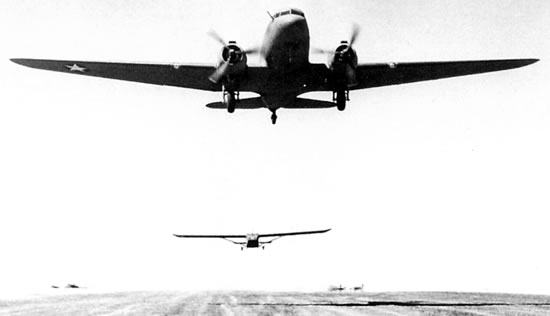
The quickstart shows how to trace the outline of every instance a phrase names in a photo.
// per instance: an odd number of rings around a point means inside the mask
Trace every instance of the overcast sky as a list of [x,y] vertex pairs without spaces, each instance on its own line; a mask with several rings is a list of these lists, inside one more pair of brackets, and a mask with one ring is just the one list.
[[[86,1],[82,0],[38,1],[5,0],[0,3],[2,49],[0,55],[0,291],[34,290],[72,283],[96,289],[183,289],[325,290],[330,284],[361,285],[368,291],[442,290],[550,293],[550,216],[550,100],[548,96],[550,7],[549,1],[338,1],[336,6],[313,1],[201,1]],[[541,62],[517,70],[352,92],[347,110],[280,110],[278,124],[272,127],[267,109],[229,113],[203,106],[220,99],[222,94],[49,72],[22,67],[7,60],[15,57],[111,61],[215,63],[220,46],[205,34],[211,29],[246,48],[260,45],[271,12],[290,6],[303,9],[308,20],[312,47],[331,49],[348,36],[354,22],[362,28],[356,47],[360,62],[461,60],[511,58],[540,58]],[[172,233],[264,233],[333,228],[323,235],[283,238],[261,250],[243,251],[224,240],[186,240],[173,237]],[[329,101],[331,93],[313,93],[309,96]],[[313,55],[310,61],[323,63],[327,56]]]

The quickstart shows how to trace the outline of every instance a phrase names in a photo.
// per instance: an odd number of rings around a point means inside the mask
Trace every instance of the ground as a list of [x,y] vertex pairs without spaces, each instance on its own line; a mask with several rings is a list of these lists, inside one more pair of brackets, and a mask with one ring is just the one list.
[[33,298],[0,300],[0,315],[187,315],[372,315],[466,315],[470,316],[489,315],[550,315],[550,296],[483,293],[425,292],[396,292],[386,293],[348,292],[322,292],[308,293],[286,292],[273,293],[269,292],[202,292],[198,293],[186,292],[129,292],[94,294],[75,291],[71,292],[63,291],[58,294],[37,296]]

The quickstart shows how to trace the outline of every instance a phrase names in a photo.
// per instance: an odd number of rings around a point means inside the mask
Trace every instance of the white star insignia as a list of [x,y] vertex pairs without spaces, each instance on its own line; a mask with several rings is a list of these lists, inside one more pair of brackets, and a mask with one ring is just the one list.
[[74,64],[72,65],[65,65],[65,67],[71,71],[85,72],[87,69],[87,68],[79,66],[80,65]]

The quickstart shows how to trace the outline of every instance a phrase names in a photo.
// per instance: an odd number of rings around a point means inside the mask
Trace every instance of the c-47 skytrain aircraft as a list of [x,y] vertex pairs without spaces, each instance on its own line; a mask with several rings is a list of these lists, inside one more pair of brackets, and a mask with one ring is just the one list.
[[[247,51],[242,49],[233,41],[226,42],[214,33],[210,34],[223,45],[216,67],[204,65],[120,63],[65,60],[11,59],[15,63],[34,68],[85,75],[211,91],[220,91],[223,95],[223,101],[207,104],[208,107],[225,109],[232,114],[235,109],[253,109],[267,107],[272,113],[271,120],[274,125],[277,118],[276,111],[280,108],[327,108],[336,106],[338,110],[343,111],[349,98],[349,91],[361,89],[429,80],[516,68],[535,63],[538,59],[521,59],[431,62],[383,63],[358,64],[357,54],[352,46],[359,32],[356,27],[349,40],[341,42],[330,55],[328,65],[309,63],[309,32],[304,13],[297,9],[289,9],[272,15],[261,48]],[[297,97],[304,93],[313,91],[332,91],[332,102]],[[247,66],[247,53],[260,52],[262,62],[261,66]],[[238,94],[243,91],[258,93],[259,97],[240,99]]]
[[[182,235],[174,234],[174,236],[182,238],[219,238],[227,240],[235,244],[241,245],[241,251],[245,248],[260,248],[264,249],[265,245],[270,243],[279,238],[286,236],[290,236],[312,234],[324,233],[329,231],[332,229],[327,229],[325,230],[308,231],[296,232],[285,233],[265,234],[257,234],[235,235]],[[267,241],[259,241],[259,238],[273,238]],[[231,239],[246,239],[246,241],[235,241]]]

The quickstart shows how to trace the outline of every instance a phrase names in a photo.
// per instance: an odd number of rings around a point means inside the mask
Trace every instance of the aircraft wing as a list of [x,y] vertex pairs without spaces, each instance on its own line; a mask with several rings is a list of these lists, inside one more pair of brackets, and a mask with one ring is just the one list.
[[307,231],[297,232],[282,233],[266,234],[259,234],[258,237],[280,237],[287,236],[300,235],[311,234],[324,233],[329,231],[332,229],[328,229],[324,230]]
[[511,69],[525,66],[537,62],[539,59],[507,59],[505,60],[488,60],[466,61],[426,62],[383,63],[371,64],[361,64],[357,66],[356,73],[356,77],[358,84],[349,89],[353,90],[416,82],[482,73]]
[[174,236],[182,238],[224,238],[222,239],[229,238],[246,238],[246,235],[187,235],[173,234]]
[[211,91],[221,91],[221,85],[212,83],[208,78],[216,68],[206,65],[153,64],[104,62],[65,60],[23,59],[11,59],[11,61],[24,66],[40,69],[80,75],[100,77],[145,83],[188,88]]

